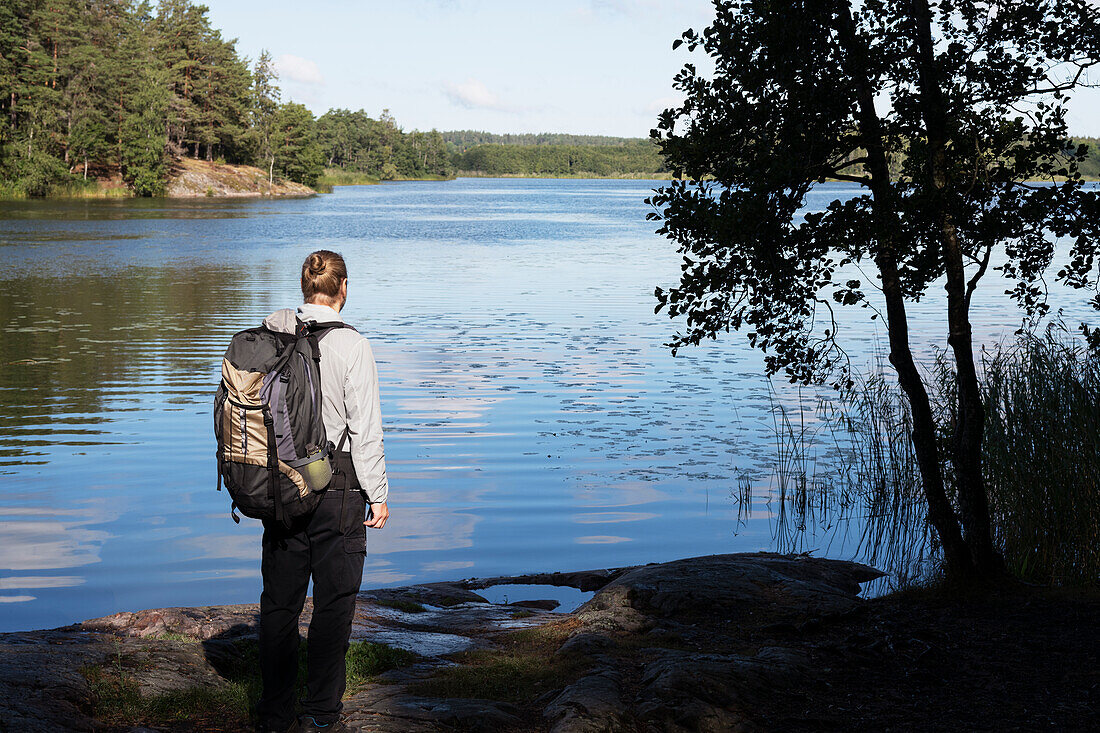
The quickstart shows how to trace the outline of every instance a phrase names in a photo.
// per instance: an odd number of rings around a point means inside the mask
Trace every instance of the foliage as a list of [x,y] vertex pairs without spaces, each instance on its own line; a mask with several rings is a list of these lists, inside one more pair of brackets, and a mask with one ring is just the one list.
[[620,145],[598,145],[582,146],[560,145],[514,145],[486,144],[478,145],[455,157],[455,167],[462,171],[474,171],[487,175],[512,175],[561,176],[585,174],[600,176],[610,176],[637,173],[660,174],[665,168],[656,147],[648,140],[636,140]]
[[581,135],[557,133],[496,134],[482,131],[466,130],[440,132],[450,151],[457,153],[462,153],[473,147],[485,144],[532,146],[620,146],[637,142],[639,138],[630,138],[595,135]]
[[317,140],[317,134],[312,113],[303,105],[295,103],[288,103],[281,106],[274,115],[271,142],[275,160],[274,167],[281,177],[310,186],[315,185],[323,169],[322,149]]
[[335,109],[328,112],[318,120],[318,132],[328,167],[368,175],[381,180],[435,176],[450,177],[452,170],[445,143],[437,131],[404,133],[386,109],[378,119],[371,118],[362,110],[355,112],[343,109]]
[[[253,67],[236,50],[236,42],[211,25],[207,8],[188,0],[160,0],[156,5],[128,0],[11,0],[0,6],[0,116],[8,123],[0,126],[0,184],[12,195],[43,195],[68,188],[65,179],[119,173],[137,195],[162,195],[173,161],[184,155],[213,161],[256,164],[275,175],[311,185],[317,181],[326,158],[331,166],[380,177],[384,167],[392,179],[451,175],[448,151],[438,131],[403,133],[387,111],[374,121],[361,112],[331,111],[318,123],[302,105],[282,104],[272,55],[264,50]],[[351,142],[339,139],[341,122],[350,116]]]
[[67,172],[61,162],[44,151],[32,148],[24,154],[17,156],[13,162],[16,176],[20,188],[27,196],[44,196],[53,188],[65,180]]
[[[763,0],[715,0],[716,20],[701,33],[689,30],[673,45],[702,50],[714,61],[714,76],[706,78],[689,62],[674,80],[686,101],[662,113],[652,134],[676,179],[650,199],[660,232],[676,242],[684,258],[679,286],[657,290],[658,306],[687,325],[670,343],[674,350],[733,329],[746,331],[750,344],[764,350],[768,370],[802,383],[829,381],[839,387],[851,387],[846,356],[837,338],[836,305],[858,305],[887,315],[892,362],[913,412],[913,434],[930,515],[953,573],[995,572],[988,509],[980,462],[984,414],[976,375],[969,315],[970,297],[989,267],[995,249],[1007,256],[1001,270],[1016,283],[1011,293],[1028,312],[1045,313],[1045,277],[1055,257],[1054,237],[1069,238],[1069,256],[1053,277],[1075,287],[1097,288],[1095,268],[1100,242],[1100,196],[1083,188],[1080,166],[1088,151],[1067,137],[1065,96],[1100,59],[1100,11],[1083,0],[971,3],[881,0],[804,3]],[[954,360],[958,420],[947,448],[952,470],[945,479],[927,389],[911,353],[906,308],[941,278],[946,281],[949,340]],[[860,183],[865,193],[803,214],[807,192],[826,178]],[[874,267],[879,283],[845,274],[850,265]]]
[[251,101],[251,130],[257,162],[266,162],[269,174],[269,183],[273,182],[273,175],[275,155],[275,149],[273,140],[275,120],[281,94],[280,90],[276,83],[277,74],[269,52],[265,48],[257,61],[253,74],[253,85]]

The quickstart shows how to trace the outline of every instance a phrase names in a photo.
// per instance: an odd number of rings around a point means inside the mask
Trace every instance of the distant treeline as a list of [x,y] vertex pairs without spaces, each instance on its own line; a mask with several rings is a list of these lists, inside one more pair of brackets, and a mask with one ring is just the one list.
[[440,132],[441,136],[452,153],[462,153],[475,146],[487,144],[522,145],[616,146],[620,146],[638,142],[640,138],[617,137],[594,135],[577,135],[560,133],[514,134],[498,134],[480,131],[466,130]]
[[553,144],[531,145],[481,144],[454,156],[454,166],[459,173],[472,173],[491,176],[507,175],[532,176],[583,176],[588,175],[604,177],[648,175],[660,175],[665,171],[663,161],[654,145],[647,139],[633,139],[617,145],[561,145]]
[[1089,149],[1087,158],[1081,163],[1080,168],[1082,175],[1086,178],[1094,180],[1100,180],[1100,139],[1088,137],[1074,138],[1078,144],[1083,144],[1088,145]]

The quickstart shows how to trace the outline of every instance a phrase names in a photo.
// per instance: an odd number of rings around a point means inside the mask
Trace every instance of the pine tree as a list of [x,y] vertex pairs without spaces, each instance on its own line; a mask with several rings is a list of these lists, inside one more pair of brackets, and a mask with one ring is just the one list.
[[119,118],[118,141],[120,170],[123,178],[139,196],[154,196],[164,194],[169,167],[168,142],[168,116],[171,102],[170,71],[155,62],[157,51],[163,47],[159,26],[153,20],[148,3],[143,3],[127,25],[126,41],[123,48],[130,63],[124,67],[119,89]]
[[251,101],[251,123],[255,141],[256,159],[267,168],[269,175],[269,184],[273,183],[275,157],[273,139],[275,116],[279,106],[280,90],[276,82],[278,78],[270,53],[264,49],[256,63],[252,76],[253,81]]
[[275,116],[273,143],[275,154],[275,168],[282,177],[310,186],[315,185],[322,171],[324,160],[321,148],[317,141],[316,126],[312,113],[303,105],[296,103],[288,103],[280,106]]

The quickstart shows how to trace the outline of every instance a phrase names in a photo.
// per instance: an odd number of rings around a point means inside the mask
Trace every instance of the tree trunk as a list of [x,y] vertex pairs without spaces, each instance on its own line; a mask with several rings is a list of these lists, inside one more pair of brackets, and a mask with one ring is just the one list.
[[273,186],[273,174],[274,156],[272,155],[269,160],[269,186]]
[[930,11],[927,0],[914,0],[912,5],[917,47],[917,61],[920,106],[927,133],[929,177],[934,194],[931,201],[940,237],[941,253],[945,267],[948,310],[949,343],[955,359],[958,400],[957,420],[953,443],[953,463],[956,471],[958,497],[965,539],[978,571],[985,574],[994,572],[998,564],[992,542],[988,502],[982,472],[982,446],[985,415],[976,371],[962,248],[953,219],[945,204],[943,194],[947,186],[945,102],[936,77]]
[[83,173],[83,177],[86,182],[88,175],[88,159],[85,154],[84,160]]
[[866,51],[856,33],[850,7],[840,14],[840,33],[853,61],[850,72],[858,94],[857,110],[863,146],[867,151],[867,165],[871,178],[872,205],[879,242],[875,262],[880,272],[886,308],[891,361],[898,374],[898,381],[909,403],[913,420],[912,437],[931,523],[941,543],[948,573],[954,577],[968,576],[973,570],[973,562],[962,535],[958,519],[947,496],[936,441],[935,424],[926,388],[915,364],[910,345],[906,310],[893,241],[894,217],[891,210],[892,188],[878,114],[875,110],[873,91],[866,77]]

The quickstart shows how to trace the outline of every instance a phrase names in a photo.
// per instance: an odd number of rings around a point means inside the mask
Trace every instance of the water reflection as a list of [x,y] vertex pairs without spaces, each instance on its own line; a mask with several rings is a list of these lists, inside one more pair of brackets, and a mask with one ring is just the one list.
[[[461,181],[341,188],[332,196],[276,201],[3,202],[0,208],[0,317],[6,325],[0,351],[0,630],[52,626],[124,609],[255,601],[259,591],[259,525],[231,523],[226,495],[215,491],[210,405],[221,353],[231,334],[298,300],[296,272],[304,253],[321,246],[343,252],[353,275],[346,318],[370,337],[379,364],[393,515],[384,532],[370,532],[364,584],[374,585],[651,562],[704,553],[774,548],[778,506],[762,495],[740,503],[740,480],[765,475],[774,462],[772,406],[813,398],[764,381],[759,357],[734,336],[672,358],[664,347],[672,326],[653,312],[652,288],[678,276],[678,257],[644,219],[651,181]],[[976,295],[977,333],[985,336],[1016,327],[1016,313],[997,304],[998,285]],[[856,354],[871,354],[876,332],[856,313],[849,315]],[[922,303],[915,316],[926,332],[946,335],[931,306]],[[808,539],[805,548],[844,556],[852,545]]]

